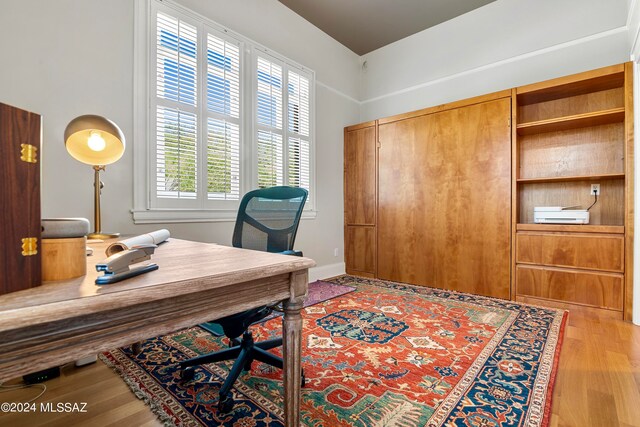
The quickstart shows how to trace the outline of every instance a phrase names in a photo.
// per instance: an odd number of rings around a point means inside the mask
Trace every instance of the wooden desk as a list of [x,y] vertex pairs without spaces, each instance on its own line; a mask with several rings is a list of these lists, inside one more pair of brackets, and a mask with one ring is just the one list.
[[158,270],[113,285],[99,286],[93,284],[97,275],[95,264],[105,258],[104,253],[107,243],[92,245],[95,254],[87,259],[87,275],[77,279],[48,283],[39,287],[0,296],[0,381],[72,361],[87,356],[263,305],[284,301],[285,314],[283,319],[284,387],[285,422],[287,426],[299,426],[301,335],[302,323],[300,312],[308,286],[308,269],[316,264],[312,259],[252,251],[210,244],[172,239],[158,247],[151,260],[161,266]]

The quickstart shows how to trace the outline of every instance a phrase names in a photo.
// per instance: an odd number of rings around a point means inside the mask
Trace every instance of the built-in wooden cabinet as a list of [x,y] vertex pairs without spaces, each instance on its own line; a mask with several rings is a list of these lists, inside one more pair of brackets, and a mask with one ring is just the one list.
[[[622,63],[614,66],[513,89],[513,208],[513,224],[515,247],[513,254],[514,287],[517,300],[538,303],[559,303],[563,305],[615,311],[618,316],[631,317],[631,279],[633,164],[633,119],[631,67]],[[591,192],[591,184],[601,184],[598,200],[590,210],[590,225],[534,224],[534,206],[577,206],[586,209],[596,201]]]
[[347,273],[364,276],[374,277],[376,270],[376,245],[377,187],[376,183],[377,171],[377,132],[376,121],[345,128],[344,157],[344,176],[345,260]]
[[347,273],[504,298],[510,298],[510,281],[511,91],[506,91],[483,97],[436,107],[345,128],[345,256]]
[[[622,64],[356,125],[345,129],[345,252],[348,273],[542,304],[598,310],[614,317],[631,318],[633,250],[633,130],[632,69],[630,64]],[[590,184],[600,184],[599,200],[590,210],[590,224],[534,224],[534,206],[580,206],[585,209],[594,202]]]
[[390,118],[379,121],[378,247],[377,277],[385,279],[504,298],[510,298],[510,128],[511,98],[508,92],[504,97],[441,110],[429,111],[415,117]]

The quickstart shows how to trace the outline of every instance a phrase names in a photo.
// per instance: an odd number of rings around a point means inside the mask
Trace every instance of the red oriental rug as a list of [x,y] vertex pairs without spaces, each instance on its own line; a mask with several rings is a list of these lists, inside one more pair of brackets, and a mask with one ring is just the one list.
[[[342,275],[327,282],[357,287],[355,291],[303,309],[303,365],[307,380],[302,396],[301,416],[303,425],[316,427],[363,426],[429,426],[501,426],[548,426],[552,392],[567,312],[473,295]],[[217,414],[217,392],[231,364],[213,364],[197,368],[194,382],[183,383],[175,366],[178,361],[225,347],[225,342],[196,327],[145,341],[142,354],[135,356],[126,348],[103,353],[102,360],[119,372],[139,397],[143,398],[167,425],[282,426],[282,393],[281,372],[256,362],[251,372],[241,377],[234,390],[235,407],[230,414]],[[252,328],[258,341],[275,337],[281,332],[281,319],[273,319]]]

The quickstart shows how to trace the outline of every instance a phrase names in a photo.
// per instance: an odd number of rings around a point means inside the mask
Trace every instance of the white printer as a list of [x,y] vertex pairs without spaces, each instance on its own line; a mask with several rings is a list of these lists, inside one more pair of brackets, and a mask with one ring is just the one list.
[[534,207],[534,223],[544,223],[567,224],[589,224],[589,212],[585,209],[574,209],[578,206],[564,207]]

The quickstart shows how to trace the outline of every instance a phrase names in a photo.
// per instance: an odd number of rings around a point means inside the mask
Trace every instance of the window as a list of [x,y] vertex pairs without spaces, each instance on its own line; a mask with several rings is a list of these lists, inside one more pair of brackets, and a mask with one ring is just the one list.
[[144,154],[141,146],[136,147],[136,181],[134,219],[136,223],[233,219],[240,199],[244,193],[254,188],[287,185],[306,188],[311,193],[305,209],[312,209],[313,161],[313,94],[314,76],[312,72],[168,0],[150,0],[144,12],[146,20],[141,20],[142,8],[138,9],[136,53],[146,47],[148,64],[136,59],[139,69],[146,69],[145,76],[139,76],[139,84],[147,94],[145,102],[137,101],[137,122],[147,121],[148,129],[136,131],[136,139],[147,141]]
[[258,187],[266,187],[280,185],[288,185],[310,189],[310,79],[297,72],[290,69],[283,63],[260,52],[257,56],[256,68],[257,128],[257,155]]
[[[155,173],[155,187],[151,199],[155,206],[207,207],[213,205],[208,201],[237,201],[240,197],[240,146],[241,130],[240,55],[242,43],[211,29],[201,29],[170,13],[158,10],[155,15],[155,66],[153,72],[155,87],[152,91],[155,120],[151,125],[155,135],[155,148],[152,153]],[[203,84],[205,90],[200,90],[199,81]]]

